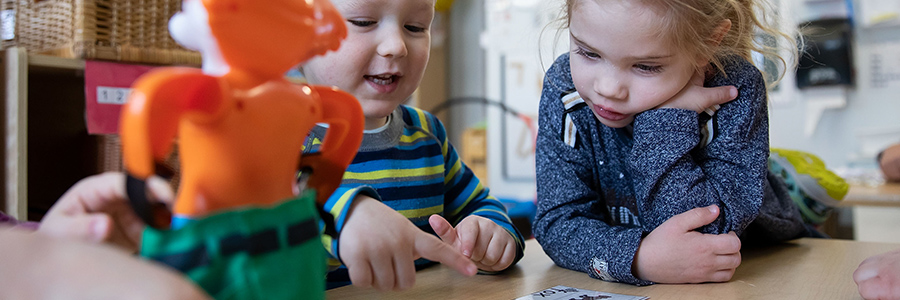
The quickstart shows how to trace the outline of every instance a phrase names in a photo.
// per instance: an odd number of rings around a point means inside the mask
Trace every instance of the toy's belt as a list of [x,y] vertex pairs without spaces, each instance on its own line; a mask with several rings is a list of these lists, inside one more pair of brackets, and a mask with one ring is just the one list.
[[296,247],[318,236],[318,225],[313,218],[282,227],[271,228],[258,231],[249,235],[234,234],[221,238],[218,242],[218,254],[214,253],[215,250],[209,249],[203,243],[184,252],[154,256],[148,257],[186,273],[191,270],[209,265],[212,257],[223,257],[243,253],[253,256],[263,255],[280,249],[279,240],[279,231],[286,231],[286,244],[284,248]]

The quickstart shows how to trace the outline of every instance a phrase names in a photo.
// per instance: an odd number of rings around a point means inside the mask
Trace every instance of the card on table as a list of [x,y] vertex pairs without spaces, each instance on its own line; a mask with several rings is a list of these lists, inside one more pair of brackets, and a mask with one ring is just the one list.
[[616,300],[645,300],[650,298],[648,297],[617,294],[581,289],[564,286],[559,285],[548,289],[537,292],[515,299],[516,300],[597,300],[601,299]]

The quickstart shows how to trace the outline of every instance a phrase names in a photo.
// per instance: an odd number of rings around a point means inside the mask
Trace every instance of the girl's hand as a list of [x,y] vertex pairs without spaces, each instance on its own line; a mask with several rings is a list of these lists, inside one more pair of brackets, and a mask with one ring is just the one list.
[[670,99],[663,103],[657,108],[677,108],[681,109],[692,110],[698,113],[702,112],[708,108],[728,102],[735,99],[738,95],[737,89],[733,86],[728,86],[712,87],[708,88],[703,86],[705,77],[702,73],[698,71],[692,77],[686,86],[678,93]]
[[455,228],[444,218],[438,215],[432,215],[429,220],[432,227],[444,242],[461,251],[463,255],[470,258],[480,270],[494,272],[503,270],[510,266],[516,255],[516,247],[515,240],[511,234],[503,228],[487,218],[471,215],[463,219]]
[[693,230],[715,220],[719,214],[719,208],[714,205],[706,207],[696,208],[675,216],[663,223],[642,240],[634,259],[633,273],[638,278],[659,283],[685,283],[724,282],[730,280],[741,261],[740,249],[741,242],[734,232],[720,235],[699,233]]

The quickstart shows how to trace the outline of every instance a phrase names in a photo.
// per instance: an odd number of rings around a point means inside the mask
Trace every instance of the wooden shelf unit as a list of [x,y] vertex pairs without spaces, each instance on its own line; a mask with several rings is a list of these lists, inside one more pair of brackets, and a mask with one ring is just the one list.
[[5,104],[1,107],[5,137],[2,150],[3,162],[3,177],[1,209],[6,213],[20,220],[38,220],[43,214],[69,187],[82,178],[97,172],[97,137],[88,135],[85,123],[84,71],[85,61],[43,55],[27,54],[24,49],[14,47],[3,50],[2,69],[2,80]]

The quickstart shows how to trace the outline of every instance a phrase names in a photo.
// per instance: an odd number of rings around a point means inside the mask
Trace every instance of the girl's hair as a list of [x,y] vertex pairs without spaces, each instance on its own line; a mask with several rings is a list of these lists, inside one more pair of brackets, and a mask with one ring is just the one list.
[[[780,66],[776,68],[773,83],[777,82],[788,68],[796,67],[796,55],[789,55],[796,52],[797,42],[792,36],[780,30],[777,25],[778,17],[773,6],[765,0],[637,0],[651,8],[661,17],[658,23],[658,36],[666,40],[680,53],[691,53],[707,59],[721,72],[727,57],[736,55],[753,62],[752,52],[756,52],[773,62],[780,62]],[[572,11],[579,1],[609,1],[607,0],[566,0],[558,21],[562,28],[568,28]],[[717,47],[712,39],[715,30],[726,19],[731,20],[731,27]],[[707,65],[695,65],[699,70]],[[789,53],[787,58],[781,53]]]

